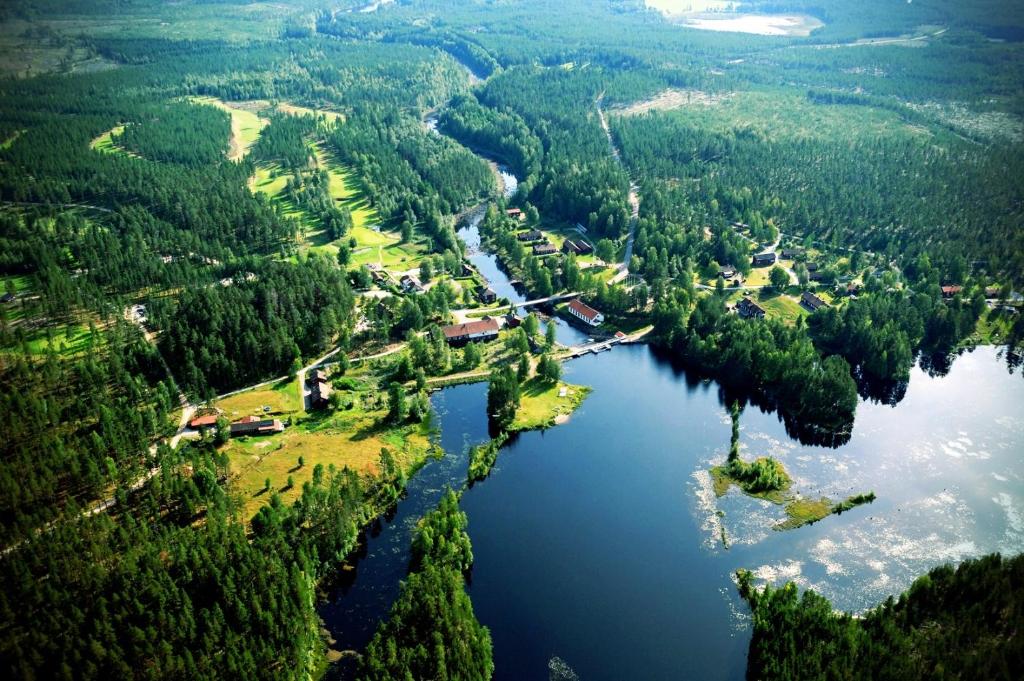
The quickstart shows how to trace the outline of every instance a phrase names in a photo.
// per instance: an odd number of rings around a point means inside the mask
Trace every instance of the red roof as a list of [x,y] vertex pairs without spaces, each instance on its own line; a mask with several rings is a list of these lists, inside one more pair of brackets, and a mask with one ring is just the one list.
[[962,290],[962,287],[958,285],[951,285],[947,286],[942,286],[941,290],[944,295],[954,295]]
[[578,299],[573,299],[569,304],[569,308],[576,313],[589,321],[593,321],[600,313],[596,310],[587,305]]
[[471,335],[490,332],[496,333],[499,329],[499,325],[497,319],[491,318],[491,319],[475,321],[443,327],[442,331],[447,339],[459,338]]
[[189,423],[189,427],[195,429],[195,428],[211,426],[215,425],[218,417],[218,414],[209,414],[193,418]]
[[251,416],[246,416],[233,423],[238,424],[244,424],[260,422],[262,419],[256,416],[249,415]]

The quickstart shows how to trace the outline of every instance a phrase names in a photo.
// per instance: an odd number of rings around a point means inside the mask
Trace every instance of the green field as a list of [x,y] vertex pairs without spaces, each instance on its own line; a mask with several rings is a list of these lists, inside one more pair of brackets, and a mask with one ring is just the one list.
[[102,153],[115,154],[122,154],[133,157],[138,157],[137,155],[115,144],[113,140],[113,136],[122,134],[125,125],[118,125],[92,140],[90,144],[90,148]]
[[736,92],[716,100],[714,104],[686,106],[672,111],[668,115],[684,118],[689,125],[712,132],[725,132],[738,129],[754,131],[774,140],[825,139],[848,139],[852,136],[874,139],[881,137],[899,138],[918,137],[932,134],[928,130],[906,123],[896,112],[865,106],[820,105],[809,101],[802,90],[775,88],[766,88]]
[[802,316],[806,316],[808,313],[799,303],[796,299],[788,295],[775,293],[766,294],[763,290],[756,300],[757,304],[765,309],[767,317],[779,319],[789,324],[795,323],[796,319]]
[[233,161],[237,161],[246,156],[258,139],[263,128],[270,124],[268,120],[259,116],[253,109],[258,107],[258,103],[249,103],[245,104],[235,103],[228,103],[212,97],[193,97],[189,100],[195,103],[213,106],[227,112],[231,117],[231,126],[232,134],[228,158]]
[[[550,427],[559,423],[573,413],[582,403],[591,390],[589,387],[570,384],[561,381],[553,383],[533,377],[522,386],[521,403],[511,427],[511,431],[519,431]],[[565,396],[560,395],[561,390],[565,390]]]

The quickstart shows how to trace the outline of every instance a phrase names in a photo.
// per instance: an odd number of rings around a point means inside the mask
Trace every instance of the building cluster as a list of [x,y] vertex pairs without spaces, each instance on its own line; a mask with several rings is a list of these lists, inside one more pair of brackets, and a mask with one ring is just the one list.
[[313,408],[321,408],[326,407],[333,389],[327,379],[327,375],[324,370],[318,369],[308,373],[306,378],[307,384],[310,389],[310,403]]

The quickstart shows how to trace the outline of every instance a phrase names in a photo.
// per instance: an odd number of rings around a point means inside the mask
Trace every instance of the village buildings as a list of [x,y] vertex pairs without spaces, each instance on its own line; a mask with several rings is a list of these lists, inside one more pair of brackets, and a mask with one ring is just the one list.
[[568,311],[574,316],[591,326],[598,326],[604,322],[604,315],[595,309],[587,305],[578,299],[573,299],[568,305]]
[[500,327],[498,320],[490,317],[485,317],[484,319],[446,326],[441,328],[446,341],[451,345],[462,345],[469,342],[478,341],[486,342],[497,338]]
[[746,319],[751,319],[755,318],[760,319],[765,317],[766,311],[752,300],[747,297],[743,297],[737,304],[735,309],[740,317]]

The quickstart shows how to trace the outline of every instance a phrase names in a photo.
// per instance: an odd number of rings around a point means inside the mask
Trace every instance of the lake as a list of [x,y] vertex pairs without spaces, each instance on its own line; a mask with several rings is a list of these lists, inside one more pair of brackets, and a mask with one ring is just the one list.
[[[566,378],[595,390],[568,423],[546,431],[521,434],[502,450],[494,473],[463,496],[475,558],[470,590],[477,616],[492,631],[497,679],[544,679],[553,656],[563,659],[582,679],[742,679],[748,642],[747,611],[735,592],[731,575],[742,566],[775,583],[790,580],[822,592],[839,608],[861,610],[907,587],[914,577],[937,564],[997,550],[1012,554],[1024,550],[1024,418],[1024,379],[1008,373],[991,347],[959,357],[946,377],[933,378],[915,369],[905,398],[896,408],[862,402],[851,442],[835,450],[792,442],[776,416],[748,407],[740,420],[743,457],[771,454],[785,463],[801,493],[839,498],[854,492],[875,490],[877,502],[798,530],[776,533],[769,526],[783,517],[782,508],[732,492],[715,500],[706,469],[723,458],[729,442],[729,419],[715,383],[696,380],[646,346],[625,346],[566,364]],[[393,598],[406,566],[412,523],[438,500],[445,480],[457,487],[465,477],[465,446],[486,439],[485,384],[449,388],[433,396],[447,458],[430,464],[412,482],[395,518],[373,539],[350,592],[324,607],[325,622],[334,633],[358,630],[365,641]],[[718,523],[723,522],[731,547],[723,548]],[[353,600],[373,605],[356,610],[344,603]]]

